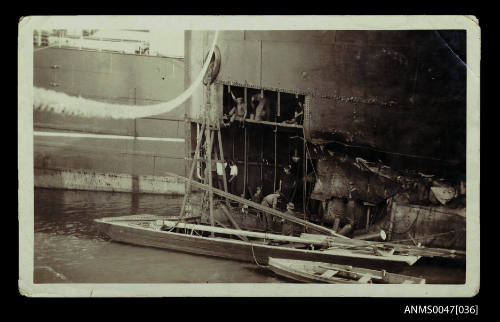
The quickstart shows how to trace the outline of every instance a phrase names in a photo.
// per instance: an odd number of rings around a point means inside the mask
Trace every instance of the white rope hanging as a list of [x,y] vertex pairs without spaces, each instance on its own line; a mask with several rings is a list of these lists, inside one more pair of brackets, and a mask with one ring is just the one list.
[[218,38],[218,31],[216,31],[212,45],[206,60],[200,73],[190,87],[177,97],[167,102],[153,105],[143,105],[139,106],[118,104],[105,103],[68,95],[63,93],[36,87],[34,89],[34,110],[47,111],[62,114],[89,117],[107,118],[116,119],[129,119],[147,117],[171,111],[185,102],[188,98],[192,96],[196,89],[201,84],[209,66]]

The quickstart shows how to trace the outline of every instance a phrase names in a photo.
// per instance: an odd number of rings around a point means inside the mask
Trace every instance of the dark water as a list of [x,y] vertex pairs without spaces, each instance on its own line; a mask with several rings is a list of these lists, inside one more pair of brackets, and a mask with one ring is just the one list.
[[[252,263],[246,263],[164,250],[130,245],[109,241],[98,233],[93,221],[98,218],[139,214],[172,215],[178,214],[182,198],[156,195],[58,190],[35,189],[34,279],[35,283],[224,283],[277,283],[284,282],[272,274]],[[465,279],[465,269],[452,266],[425,263],[403,269],[402,273],[426,278],[429,283],[463,283]]]
[[130,245],[109,241],[99,234],[93,222],[96,218],[119,216],[134,214],[178,214],[182,198],[157,195],[77,191],[59,190],[35,189],[35,207],[34,262],[35,268],[34,283],[68,282],[75,283],[209,283],[217,282],[228,283],[234,282],[247,283],[269,282],[278,283],[280,280],[253,264],[150,248]]

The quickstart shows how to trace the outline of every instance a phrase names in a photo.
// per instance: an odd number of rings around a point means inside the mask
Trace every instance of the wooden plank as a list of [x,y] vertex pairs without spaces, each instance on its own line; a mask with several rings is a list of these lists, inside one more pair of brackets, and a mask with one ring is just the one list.
[[[241,231],[242,230],[238,224],[234,219],[230,213],[226,206],[222,205],[221,208],[223,211],[223,212],[230,221],[235,228]],[[243,235],[240,236],[244,239],[242,240],[248,241],[248,239]]]
[[[179,216],[165,216],[151,215],[144,214],[140,215],[136,215],[115,217],[111,217],[106,221],[108,222],[125,221],[146,221],[167,220],[175,220],[179,219]],[[184,216],[182,219],[186,221],[200,218],[202,214],[198,215]]]
[[[208,168],[207,174],[208,178],[208,182],[209,190],[208,188],[209,196],[209,202],[210,222],[213,227],[215,225],[214,221],[213,204],[213,196],[212,169],[212,164],[211,160],[212,150],[212,145],[214,134],[210,130],[209,125],[207,128],[206,126],[207,135],[205,135],[211,139],[208,140],[208,147],[206,153],[208,160],[207,166]],[[212,236],[213,238],[213,234],[212,232]]]
[[332,270],[333,269],[337,271],[341,274],[337,274],[340,275],[353,279],[357,279],[360,278],[361,275],[365,273],[361,272],[359,272],[360,268],[355,267],[352,269],[351,270],[345,269],[342,267],[336,267],[334,268],[329,266],[319,265],[318,267],[320,268]]
[[281,111],[281,94],[278,90],[277,95],[277,117],[280,117]]
[[465,253],[464,251],[435,248],[416,247],[416,246],[393,243],[360,240],[354,239],[339,239],[333,236],[327,236],[314,234],[302,233],[300,237],[320,241],[326,241],[333,244],[347,245],[363,247],[393,247],[395,252],[404,253],[415,256],[432,257],[459,258],[465,257]]
[[278,235],[276,234],[265,233],[225,228],[214,227],[205,225],[189,224],[172,221],[163,221],[163,224],[168,227],[172,227],[188,229],[193,229],[201,231],[233,235],[264,239],[267,240],[274,240],[295,243],[308,244],[312,244],[320,246],[326,246],[320,242],[315,241],[311,241],[298,237]]
[[[224,228],[229,229],[228,227],[216,219],[214,219],[216,224],[217,224]],[[248,240],[245,236],[237,235],[235,236],[237,237],[244,241],[248,242]],[[192,231],[194,231],[193,229]]]
[[303,174],[302,178],[303,190],[303,199],[302,204],[303,202],[303,207],[304,221],[306,218],[306,208],[307,188],[307,183],[305,179],[307,175],[307,161],[306,146],[307,142],[303,136]]
[[[280,127],[287,128],[293,128],[302,129],[303,127],[302,125],[285,123],[281,123],[268,121],[259,121],[250,119],[246,119],[244,123],[260,124],[264,125]],[[241,120],[237,120],[237,121],[242,122]]]
[[278,163],[277,156],[277,127],[275,127],[274,132],[274,173],[273,190],[273,194],[276,190],[277,174],[277,161]]
[[184,210],[186,203],[186,201],[190,193],[190,188],[193,177],[195,165],[196,165],[196,157],[199,152],[203,134],[203,131],[206,125],[205,120],[202,124],[202,125],[200,133],[201,133],[197,139],[197,143],[195,151],[195,160],[192,162],[188,180],[187,183],[186,190],[181,207],[179,217],[182,218],[184,214]]
[[320,275],[321,277],[326,278],[330,278],[337,274],[339,272],[335,270],[327,270],[322,274]]
[[[224,154],[222,142],[220,126],[220,121],[218,121],[218,128],[217,132],[218,138],[218,142],[220,158],[222,162],[223,167],[225,163]],[[223,172],[223,184],[224,190],[227,194],[227,184],[226,171],[224,167]],[[229,201],[226,197],[226,205],[230,206],[229,205]]]
[[247,150],[247,140],[248,142],[247,133],[247,128],[245,125],[244,130],[244,160],[243,179],[243,196],[246,196],[246,191],[247,173],[247,157],[248,159]]

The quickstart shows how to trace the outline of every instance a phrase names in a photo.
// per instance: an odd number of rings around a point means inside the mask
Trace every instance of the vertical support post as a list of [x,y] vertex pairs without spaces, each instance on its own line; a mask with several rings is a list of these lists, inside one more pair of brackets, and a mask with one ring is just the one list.
[[[185,163],[184,174],[186,177],[190,174],[188,172],[191,167],[191,162],[194,162],[195,157],[192,152],[192,141],[191,137],[192,127],[191,122],[189,121],[187,116],[185,115],[184,123],[185,141],[185,149],[186,153],[185,155],[189,156],[189,158],[185,157]],[[187,187],[187,182],[185,182],[185,190]],[[185,194],[189,193],[186,189]],[[200,124],[197,124],[197,130],[199,125]],[[188,159],[192,158],[192,160]]]
[[[220,125],[220,121],[219,120],[217,133],[218,135],[218,142],[220,158],[223,166],[225,162],[223,148],[222,142]],[[227,194],[227,183],[226,172],[224,168],[223,171],[223,182],[224,190]],[[229,208],[229,201],[226,197],[226,203]]]
[[275,126],[274,131],[274,179],[273,190],[273,194],[276,190],[277,174],[277,161],[278,163],[277,156],[277,126]]
[[197,145],[195,151],[195,157],[193,161],[192,162],[189,174],[189,179],[186,186],[186,189],[181,208],[179,216],[181,218],[183,217],[185,205],[190,192],[191,181],[193,177],[195,165],[196,165],[196,161],[197,157],[196,156],[198,155],[202,139],[204,129],[205,129],[206,124],[204,121],[201,128],[201,133],[197,139]]
[[393,211],[393,202],[392,198],[390,198],[386,200],[387,206],[386,211],[390,213],[390,220],[389,229],[387,233],[387,241],[391,241],[392,240],[392,236],[394,224],[395,215],[395,211]]
[[246,196],[246,192],[247,174],[247,128],[245,125],[244,130],[244,170],[243,191],[243,195]]
[[[211,159],[212,153],[212,147],[213,135],[211,132],[210,126],[206,126],[206,137],[208,137],[207,144],[208,144],[206,153],[207,165],[207,171],[209,190],[209,205],[210,219],[211,227],[215,225],[214,221],[213,206],[213,198],[212,175],[212,157]],[[212,231],[211,236],[214,237],[214,233]]]
[[248,108],[247,93],[247,87],[244,87],[244,97],[245,107],[248,112]]
[[366,221],[366,223],[365,228],[367,232],[369,227],[370,213],[371,208],[369,205],[367,208]]
[[277,113],[276,122],[278,122],[278,117],[280,117],[280,109],[281,101],[280,103],[281,97],[279,90],[277,93]]
[[[243,191],[243,195],[246,196],[246,188],[247,182],[246,184],[247,178],[247,128],[245,124],[244,127],[244,172]],[[248,94],[247,87],[245,87],[244,90],[244,96],[245,108],[247,112],[248,110]],[[244,125],[244,121],[243,119],[243,123]]]
[[260,184],[262,184],[263,178],[263,151],[264,137],[265,136],[261,135],[261,142],[260,165]]
[[234,162],[235,158],[235,135],[230,136],[232,137],[232,159]]
[[304,141],[303,148],[303,158],[304,162],[303,171],[303,180],[302,178],[303,184],[303,203],[304,221],[306,218],[306,205],[307,187],[307,183],[305,179],[307,175],[307,163],[306,144],[307,144],[305,138],[303,138],[303,143]]

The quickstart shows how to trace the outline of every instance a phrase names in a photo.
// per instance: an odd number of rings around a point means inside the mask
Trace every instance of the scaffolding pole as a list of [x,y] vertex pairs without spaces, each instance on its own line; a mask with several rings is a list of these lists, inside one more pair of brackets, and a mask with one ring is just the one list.
[[273,194],[276,190],[277,172],[277,127],[275,127],[274,132],[274,177],[273,190]]
[[[223,184],[224,190],[226,193],[228,192],[227,187],[227,181],[225,168],[224,164],[225,164],[224,152],[223,149],[221,133],[220,122],[219,120],[217,128],[218,139],[219,153],[223,168]],[[228,207],[229,205],[229,199],[226,198],[226,203]]]
[[244,174],[243,187],[243,196],[246,196],[246,192],[247,174],[247,128],[245,125],[244,130],[244,171],[243,176]]

